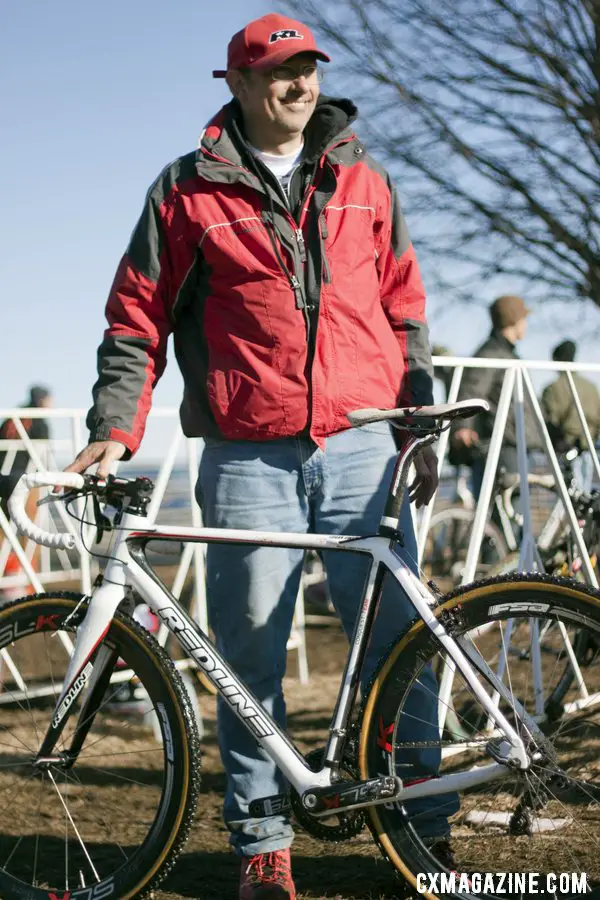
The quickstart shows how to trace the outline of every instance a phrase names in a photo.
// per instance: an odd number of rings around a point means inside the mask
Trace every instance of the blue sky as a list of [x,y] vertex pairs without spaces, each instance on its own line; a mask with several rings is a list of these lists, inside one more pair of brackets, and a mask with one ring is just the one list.
[[[104,0],[101,5],[62,0],[54,3],[4,3],[0,36],[0,73],[3,140],[0,146],[0,171],[3,214],[0,218],[0,292],[4,322],[0,369],[0,407],[21,402],[31,381],[51,384],[57,406],[88,407],[95,374],[95,353],[104,328],[103,305],[116,267],[140,211],[147,188],[166,163],[193,148],[205,121],[229,98],[225,83],[211,79],[211,69],[224,66],[228,38],[249,20],[273,9],[261,0],[224,0],[220,4],[201,0],[173,0],[168,4],[154,0]],[[598,310],[573,304],[540,313],[521,349],[523,356],[544,358],[555,341],[569,335],[584,339],[579,358],[591,362],[597,360],[597,335],[585,340],[600,324]],[[471,352],[489,329],[486,309],[450,310],[442,297],[431,297],[430,318],[433,340],[443,342],[461,354]],[[171,407],[179,402],[181,381],[173,358],[155,394],[155,404]]]

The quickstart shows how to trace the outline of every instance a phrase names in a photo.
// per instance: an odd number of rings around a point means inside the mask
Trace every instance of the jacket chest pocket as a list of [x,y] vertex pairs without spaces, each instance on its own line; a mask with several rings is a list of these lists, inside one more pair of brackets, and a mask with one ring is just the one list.
[[323,264],[322,269],[324,283],[329,283],[345,273],[350,273],[366,269],[372,269],[375,278],[376,259],[374,229],[375,210],[372,206],[353,204],[333,204],[327,206],[319,218],[319,226]]
[[358,247],[369,247],[372,251],[374,247],[374,238],[373,227],[375,212],[374,207],[352,204],[344,205],[328,205],[320,217],[321,230],[327,249],[332,251],[341,244],[345,247],[351,248]]

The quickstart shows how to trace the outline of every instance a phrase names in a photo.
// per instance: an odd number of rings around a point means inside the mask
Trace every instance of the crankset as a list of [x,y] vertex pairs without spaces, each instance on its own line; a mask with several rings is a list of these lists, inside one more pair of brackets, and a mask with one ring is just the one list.
[[[332,842],[342,842],[358,835],[362,830],[366,821],[365,811],[361,809],[352,811],[344,811],[337,809],[332,809],[332,816],[315,818],[305,807],[298,793],[292,787],[290,795],[291,808],[295,819],[301,827],[313,836],[323,841]],[[306,762],[316,771],[321,768],[324,755],[324,749],[317,749],[306,755]],[[343,762],[341,768],[344,775],[348,776],[348,781],[355,781],[358,775],[347,762]],[[342,780],[337,786],[342,791],[346,780]]]

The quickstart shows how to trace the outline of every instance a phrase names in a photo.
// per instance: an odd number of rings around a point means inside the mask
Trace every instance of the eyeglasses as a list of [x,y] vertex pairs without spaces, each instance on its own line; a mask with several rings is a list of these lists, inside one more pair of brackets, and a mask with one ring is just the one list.
[[297,69],[291,66],[284,65],[278,66],[272,69],[269,74],[271,81],[276,82],[293,82],[303,77],[308,83],[318,83],[322,82],[325,75],[324,69],[313,64],[309,64]]

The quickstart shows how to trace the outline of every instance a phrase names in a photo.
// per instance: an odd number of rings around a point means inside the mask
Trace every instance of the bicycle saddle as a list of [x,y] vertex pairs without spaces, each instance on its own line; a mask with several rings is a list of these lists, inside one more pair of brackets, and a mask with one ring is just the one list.
[[459,418],[470,418],[480,413],[489,411],[489,405],[485,400],[475,399],[428,406],[420,406],[400,408],[385,410],[374,408],[358,409],[346,414],[352,426],[360,426],[381,421],[389,421],[397,427],[417,428],[422,427],[427,430],[436,430],[442,427],[444,423]]

